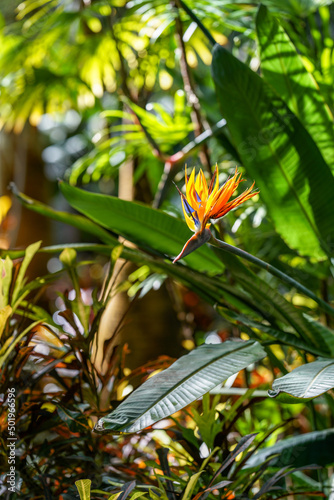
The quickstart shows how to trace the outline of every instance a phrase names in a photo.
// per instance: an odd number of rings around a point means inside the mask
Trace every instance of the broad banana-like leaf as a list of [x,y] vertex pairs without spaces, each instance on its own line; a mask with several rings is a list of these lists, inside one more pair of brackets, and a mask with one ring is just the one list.
[[241,324],[248,328],[262,331],[279,340],[283,344],[306,351],[318,356],[325,356],[329,353],[322,351],[315,347],[310,343],[305,342],[295,334],[282,330],[277,329],[260,322],[241,314],[226,309],[219,306],[217,308],[218,313],[239,325]]
[[128,433],[137,432],[174,413],[199,398],[235,373],[266,356],[265,352],[257,342],[252,341],[242,342],[228,341],[221,344],[205,344],[192,351],[179,359],[167,369],[148,379],[111,413],[99,420],[95,427],[95,432],[110,433]]
[[300,366],[288,374],[275,380],[273,384],[272,389],[268,391],[269,396],[277,399],[282,402],[291,403],[299,403],[305,399],[310,400],[320,395],[334,387],[334,360],[320,360]]
[[215,248],[216,253],[220,255],[225,266],[242,286],[251,296],[253,300],[261,309],[274,316],[281,321],[289,323],[305,342],[318,349],[318,356],[320,352],[325,355],[330,353],[330,348],[327,343],[314,324],[310,322],[302,315],[300,311],[289,302],[285,298],[277,289],[266,282],[248,268],[234,255],[219,249]]
[[274,445],[260,450],[255,454],[250,457],[246,464],[246,467],[255,467],[263,464],[270,456],[274,456],[269,466],[281,468],[286,466],[299,467],[303,467],[309,465],[316,464],[320,466],[325,466],[334,463],[334,429],[328,429],[323,431],[316,431],[296,436],[279,441]]
[[334,134],[333,117],[320,91],[319,87],[313,77],[306,69],[302,60],[284,29],[264,5],[261,5],[256,18],[256,26],[261,58],[261,71],[268,83],[275,89],[277,93],[299,119],[310,134],[330,168],[334,172]]
[[[179,253],[191,234],[185,223],[165,213],[139,203],[122,200],[116,197],[92,193],[82,190],[61,182],[60,187],[63,194],[70,204],[74,208],[102,226],[119,234],[142,247],[175,257]],[[204,245],[185,259],[189,266],[196,270],[220,273],[224,271],[224,266],[211,248]]]
[[305,255],[320,259],[328,254],[334,241],[334,179],[316,144],[299,120],[266,81],[221,46],[215,45],[213,52],[212,71],[219,103],[236,148],[249,176],[256,180],[256,184],[260,191],[260,195],[265,204],[278,232],[290,247]]
[[93,235],[106,244],[120,244],[115,237],[114,237],[104,229],[85,217],[61,211],[57,211],[47,205],[32,198],[19,191],[14,183],[11,183],[10,186],[13,193],[26,208],[42,215],[66,224],[76,227],[80,230]]

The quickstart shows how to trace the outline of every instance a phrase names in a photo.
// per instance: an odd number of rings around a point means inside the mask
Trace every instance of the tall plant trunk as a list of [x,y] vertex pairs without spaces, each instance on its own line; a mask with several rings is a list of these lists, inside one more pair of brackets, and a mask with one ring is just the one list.
[[[122,292],[117,294],[109,301],[101,319],[97,333],[97,338],[94,339],[93,344],[92,360],[97,371],[102,374],[105,374],[109,365],[112,353],[115,346],[120,343],[120,327],[123,318],[129,307],[129,300],[126,293]],[[118,194],[119,198],[130,201],[133,200],[133,160],[129,160],[123,163],[119,171],[119,183]],[[133,267],[132,263],[126,262],[122,259],[118,259],[115,265],[111,280],[114,288],[128,277]]]

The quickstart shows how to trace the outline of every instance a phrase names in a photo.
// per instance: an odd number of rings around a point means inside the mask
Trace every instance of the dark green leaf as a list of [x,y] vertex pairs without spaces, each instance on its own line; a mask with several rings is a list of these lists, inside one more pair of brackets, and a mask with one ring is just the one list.
[[57,411],[60,418],[69,428],[73,432],[87,432],[90,428],[88,424],[87,420],[84,414],[79,411],[74,411],[64,407],[58,404],[57,407]]
[[324,466],[334,463],[334,429],[328,429],[323,431],[317,431],[297,436],[282,440],[270,447],[262,449],[251,457],[247,462],[246,467],[254,467],[262,464],[270,455],[275,456],[270,463],[271,466],[280,468],[286,466],[301,467],[313,464]]
[[97,237],[103,242],[109,244],[116,244],[120,243],[115,238],[102,228],[95,224],[87,218],[61,211],[57,211],[42,203],[31,198],[17,190],[16,186],[12,182],[11,187],[12,191],[19,200],[26,208],[42,215],[75,227],[90,234],[92,234]]
[[334,212],[334,179],[318,148],[298,119],[263,79],[221,46],[216,45],[213,51],[212,69],[219,102],[239,154],[247,171],[255,180],[261,191],[260,195],[266,205],[277,230],[289,245],[304,255],[320,258],[324,258],[333,242]]
[[311,343],[304,342],[296,335],[292,333],[281,330],[276,329],[272,327],[254,320],[244,315],[236,313],[232,311],[227,310],[219,306],[217,309],[222,316],[227,317],[236,322],[236,324],[241,324],[247,327],[256,329],[264,332],[278,340],[280,343],[294,347],[316,355],[320,355],[323,356],[327,354],[326,350],[321,351],[313,346]]
[[318,333],[313,324],[308,321],[295,306],[288,302],[282,294],[277,291],[276,287],[270,285],[250,270],[234,255],[220,249],[216,248],[216,253],[221,256],[223,262],[236,279],[249,294],[252,298],[252,305],[254,310],[256,310],[256,303],[263,316],[269,319],[272,315],[284,323],[288,323],[298,333],[305,343],[310,343],[310,346],[314,346],[323,353],[329,353],[330,349],[324,340]]

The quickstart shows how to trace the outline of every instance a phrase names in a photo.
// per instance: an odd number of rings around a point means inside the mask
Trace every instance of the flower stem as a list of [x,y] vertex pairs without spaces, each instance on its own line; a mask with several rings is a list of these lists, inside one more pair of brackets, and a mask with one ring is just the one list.
[[233,246],[227,243],[212,237],[208,243],[216,247],[238,256],[267,271],[280,279],[284,282],[296,288],[300,292],[307,296],[313,300],[322,308],[327,312],[332,315],[334,315],[334,308],[320,298],[307,288],[289,276],[273,266],[271,264],[267,263],[243,250]]

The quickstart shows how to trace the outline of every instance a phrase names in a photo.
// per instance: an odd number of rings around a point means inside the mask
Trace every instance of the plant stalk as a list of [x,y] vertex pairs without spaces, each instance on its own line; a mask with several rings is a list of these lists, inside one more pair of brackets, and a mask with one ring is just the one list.
[[300,292],[307,296],[313,300],[324,310],[329,314],[334,315],[334,308],[320,298],[307,288],[289,276],[273,266],[271,264],[267,263],[243,250],[233,246],[227,243],[217,239],[212,236],[211,240],[209,240],[209,244],[216,247],[238,256],[267,271],[271,274],[277,277],[287,284],[293,286]]
[[189,16],[198,26],[199,28],[207,38],[208,40],[211,44],[213,47],[216,43],[216,41],[208,30],[202,23],[190,8],[185,4],[183,0],[179,0],[180,5],[183,9]]

